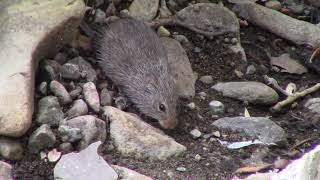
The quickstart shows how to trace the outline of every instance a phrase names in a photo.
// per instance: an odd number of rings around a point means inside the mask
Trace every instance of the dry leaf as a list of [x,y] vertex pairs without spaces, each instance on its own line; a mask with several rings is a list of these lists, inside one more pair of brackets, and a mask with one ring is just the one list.
[[58,161],[61,156],[61,152],[60,152],[55,149],[54,149],[48,153],[48,158],[49,162],[54,162]]
[[262,164],[264,165],[256,166],[252,166],[244,167],[237,169],[235,173],[253,173],[258,172],[265,169],[269,168],[273,165],[271,164]]
[[281,72],[284,72],[294,74],[302,74],[307,72],[307,69],[302,65],[295,60],[291,58],[289,54],[285,53],[278,57],[271,57],[271,65],[276,66],[281,68]]
[[244,115],[244,117],[251,117],[247,109],[248,108],[245,108]]

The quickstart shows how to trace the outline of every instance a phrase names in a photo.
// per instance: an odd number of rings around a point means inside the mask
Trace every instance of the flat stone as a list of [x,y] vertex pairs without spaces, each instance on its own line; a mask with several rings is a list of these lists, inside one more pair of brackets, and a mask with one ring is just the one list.
[[7,0],[2,0],[1,5],[0,24],[6,24],[0,27],[1,36],[0,51],[0,59],[1,63],[0,70],[0,125],[0,135],[16,137],[22,136],[29,128],[31,124],[34,107],[34,88],[35,70],[39,60],[50,56],[54,56],[62,46],[71,41],[73,35],[77,30],[80,22],[85,11],[85,6],[83,0],[55,0],[53,1],[49,0],[37,1],[37,3],[33,0],[27,1],[19,0],[15,1]]
[[78,128],[72,128],[64,125],[60,125],[58,130],[59,134],[60,137],[63,142],[68,142],[73,143],[78,141],[82,139],[82,137],[81,130]]
[[64,79],[77,80],[81,77],[79,66],[75,64],[67,63],[63,65],[61,69],[61,75]]
[[152,180],[152,178],[146,176],[130,169],[123,167],[115,165],[111,165],[111,166],[116,172],[123,180]]
[[199,81],[203,82],[205,84],[210,84],[214,81],[213,80],[212,76],[208,75],[204,76],[203,76],[199,78]]
[[243,132],[252,137],[258,138],[260,141],[269,144],[273,143],[281,145],[285,144],[287,141],[286,136],[287,138],[285,131],[279,126],[268,118],[264,117],[234,117],[232,118],[228,117],[224,117],[226,118],[221,118],[215,121],[212,125],[217,127],[218,128],[227,129],[231,129],[232,131],[239,132]]
[[233,82],[219,83],[213,86],[212,89],[214,89],[222,93],[223,95],[224,96],[236,99],[243,101],[248,101],[249,103],[256,104],[269,105],[273,104],[277,102],[279,97],[278,95],[273,89],[266,85],[262,83],[258,82],[246,81],[248,82]]
[[101,179],[112,180],[117,180],[118,176],[117,174],[105,160],[97,152],[99,146],[102,142],[95,142],[88,147],[84,149],[78,153],[71,153],[63,155],[59,161],[56,165],[54,169],[54,179],[73,180],[97,180]]
[[161,40],[166,49],[168,57],[168,59],[170,70],[174,79],[176,83],[177,92],[178,94],[181,98],[190,99],[195,96],[195,80],[192,68],[188,57],[184,49],[179,42],[173,39],[166,37],[162,37]]
[[96,72],[90,63],[89,63],[84,59],[82,57],[78,56],[68,61],[68,63],[74,64],[78,66],[80,71],[81,77],[85,77],[88,82],[95,82],[97,80],[97,76]]
[[104,106],[103,109],[103,114],[110,122],[110,133],[111,139],[117,151],[121,153],[123,156],[127,156],[132,157],[139,159],[160,160],[164,160],[173,156],[177,156],[186,151],[186,147],[176,142],[170,137],[166,135],[162,132],[141,120],[138,116],[133,114],[124,112],[116,108],[109,106]]
[[[0,156],[8,160],[18,160],[22,159],[24,150],[21,143],[15,140],[4,137],[0,137]],[[0,164],[0,169],[1,169],[1,165]],[[0,176],[1,178],[1,174],[0,172]],[[1,170],[0,171],[1,173]]]
[[99,112],[100,108],[100,102],[99,95],[96,88],[95,84],[91,82],[89,82],[83,85],[83,93],[85,100],[88,104],[90,108],[92,108],[95,112]]
[[62,119],[63,121],[64,115],[62,111],[57,97],[51,96],[45,96],[47,97],[43,97],[38,103],[38,112],[36,116],[36,119],[37,123],[42,124],[48,124],[54,126],[60,125],[59,124]]
[[74,102],[71,108],[69,109],[67,113],[66,113],[68,118],[71,118],[84,115],[88,114],[88,107],[86,103],[81,99],[79,99],[75,101]]
[[84,115],[86,116],[81,116],[70,119],[62,123],[61,125],[65,125],[73,128],[77,128],[81,130],[82,135],[82,139],[79,143],[79,149],[81,150],[87,147],[92,143],[98,141],[104,142],[106,138],[106,123],[102,120],[90,115]]
[[13,169],[11,165],[3,161],[0,161],[0,179],[3,180],[15,180],[12,177],[12,169]]
[[129,12],[131,16],[136,18],[140,20],[146,21],[151,20],[156,16],[159,6],[159,0],[134,0],[131,4],[129,8]]
[[50,85],[50,89],[56,97],[58,97],[60,103],[63,104],[68,104],[72,102],[72,99],[70,95],[66,89],[62,84],[57,81],[53,80],[55,81],[51,81]]
[[41,150],[46,148],[51,147],[55,144],[56,140],[56,138],[54,134],[50,128],[51,127],[46,124],[43,124],[37,129],[33,132],[29,138],[28,147],[30,152],[33,153],[37,153]]

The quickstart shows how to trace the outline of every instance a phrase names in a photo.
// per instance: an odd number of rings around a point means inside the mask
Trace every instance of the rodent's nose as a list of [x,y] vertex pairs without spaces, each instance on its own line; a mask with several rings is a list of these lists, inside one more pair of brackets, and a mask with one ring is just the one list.
[[174,129],[176,127],[177,123],[177,121],[175,120],[163,120],[159,121],[160,124],[163,128],[168,129]]

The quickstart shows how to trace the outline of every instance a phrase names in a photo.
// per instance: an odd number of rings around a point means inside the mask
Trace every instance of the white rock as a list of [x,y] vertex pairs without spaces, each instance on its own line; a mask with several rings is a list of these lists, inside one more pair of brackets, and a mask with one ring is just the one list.
[[121,180],[152,180],[152,178],[146,176],[130,169],[123,167],[115,165],[111,165],[112,167],[118,174],[121,178]]
[[99,112],[100,108],[100,102],[99,95],[96,88],[95,84],[93,82],[89,82],[83,85],[83,91],[84,97],[89,106],[96,112]]

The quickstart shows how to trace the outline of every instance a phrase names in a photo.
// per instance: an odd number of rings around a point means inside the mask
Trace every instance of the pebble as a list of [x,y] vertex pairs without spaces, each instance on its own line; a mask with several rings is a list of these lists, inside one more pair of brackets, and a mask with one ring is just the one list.
[[230,41],[230,38],[224,38],[224,42],[227,43],[231,42]]
[[199,47],[195,47],[193,50],[194,53],[200,53],[202,51]]
[[68,118],[71,118],[79,116],[88,114],[88,107],[86,103],[81,99],[77,99],[79,100],[74,101],[74,103],[70,109],[68,110],[67,115]]
[[90,82],[83,84],[83,93],[85,100],[88,104],[95,112],[99,112],[100,108],[100,104],[99,95],[96,88],[95,84],[91,82]]
[[118,109],[122,110],[126,108],[127,104],[127,102],[125,98],[121,96],[117,97],[115,99],[115,104]]
[[222,137],[221,136],[220,132],[218,131],[216,131],[212,133],[212,135],[218,138]]
[[234,45],[238,43],[238,39],[236,38],[232,38],[231,41],[232,44]]
[[39,90],[42,95],[46,95],[47,93],[47,82],[43,81],[39,86]]
[[72,99],[74,99],[78,98],[78,97],[82,92],[82,88],[80,86],[76,86],[76,88],[69,93]]
[[56,138],[54,134],[48,125],[44,124],[43,124],[33,132],[29,138],[28,147],[30,152],[33,153],[37,153],[41,150],[46,148],[51,147],[55,144],[56,140]]
[[53,80],[58,79],[60,73],[61,67],[61,66],[58,62],[51,60],[44,60],[44,66],[43,68],[44,72],[43,77],[47,77],[45,78],[48,82],[49,81]]
[[67,63],[66,63],[62,66],[61,71],[61,76],[65,79],[74,80],[78,80],[80,77],[81,76],[79,66],[75,64]]
[[238,78],[242,78],[244,75],[241,71],[237,70],[234,70],[234,72]]
[[112,98],[111,94],[113,94],[109,92],[108,89],[105,88],[101,90],[100,95],[100,102],[102,106],[111,105],[112,103]]
[[182,35],[173,35],[173,38],[181,43],[181,44],[186,45],[190,44],[190,42],[187,38],[186,36]]
[[165,28],[166,27],[160,26],[157,31],[157,34],[161,37],[169,37],[170,35],[170,31]]
[[63,104],[68,104],[72,102],[72,99],[70,95],[63,85],[57,81],[53,80],[55,81],[51,81],[50,85],[50,89],[53,93],[54,95],[58,97],[60,103]]
[[251,75],[256,73],[256,69],[254,65],[251,65],[247,67],[246,75],[247,73],[247,75]]
[[202,133],[197,129],[193,129],[190,133],[193,138],[196,139],[200,137],[201,137]]
[[200,91],[199,96],[202,100],[206,100],[205,99],[207,95],[205,92],[201,92]]
[[279,11],[281,8],[281,3],[279,1],[275,0],[269,0],[269,1],[265,3],[265,6],[268,8]]
[[177,167],[176,170],[180,172],[186,172],[188,170],[184,167]]
[[59,135],[60,137],[63,142],[67,142],[74,143],[82,139],[82,137],[81,130],[78,128],[72,128],[68,126],[62,125],[61,126],[60,125],[58,129]]
[[42,98],[41,98],[38,103],[38,112],[36,116],[36,122],[40,124],[47,124],[53,126],[57,126],[64,118],[64,114],[61,109],[60,105],[58,101],[58,98],[53,96],[47,96]]
[[93,67],[92,67],[90,63],[89,63],[81,57],[79,56],[68,61],[68,63],[74,64],[78,66],[80,70],[81,77],[85,77],[88,82],[93,82],[97,80],[97,76],[96,72]]
[[[8,160],[18,160],[22,159],[24,150],[21,143],[15,140],[4,137],[0,137],[0,156]],[[1,178],[1,167],[0,169],[0,180]]]
[[212,112],[218,114],[223,114],[225,110],[224,105],[223,103],[219,101],[214,100],[209,102],[209,106]]
[[205,84],[211,84],[213,81],[213,77],[209,75],[205,75],[207,76],[203,76],[199,78],[199,82],[200,81]]
[[202,159],[201,155],[197,154],[195,156],[195,160],[198,161],[200,161]]
[[157,14],[157,13],[159,6],[159,0],[133,0],[133,1],[129,7],[129,11],[131,16],[137,18],[135,19],[146,21],[152,20]]
[[54,58],[54,61],[58,62],[60,64],[64,64],[67,60],[67,55],[65,53],[59,52],[59,54],[58,52]]
[[103,22],[103,21],[106,17],[106,13],[100,9],[98,7],[95,11],[94,20],[95,23]]
[[73,147],[71,143],[67,142],[63,143],[62,142],[59,146],[59,151],[63,152],[65,154],[69,153],[73,151]]
[[196,107],[195,103],[194,102],[190,102],[192,103],[187,104],[187,106],[190,110],[194,110]]
[[0,161],[0,179],[5,180],[14,180],[12,176],[12,171],[13,167],[8,163],[3,161]]

